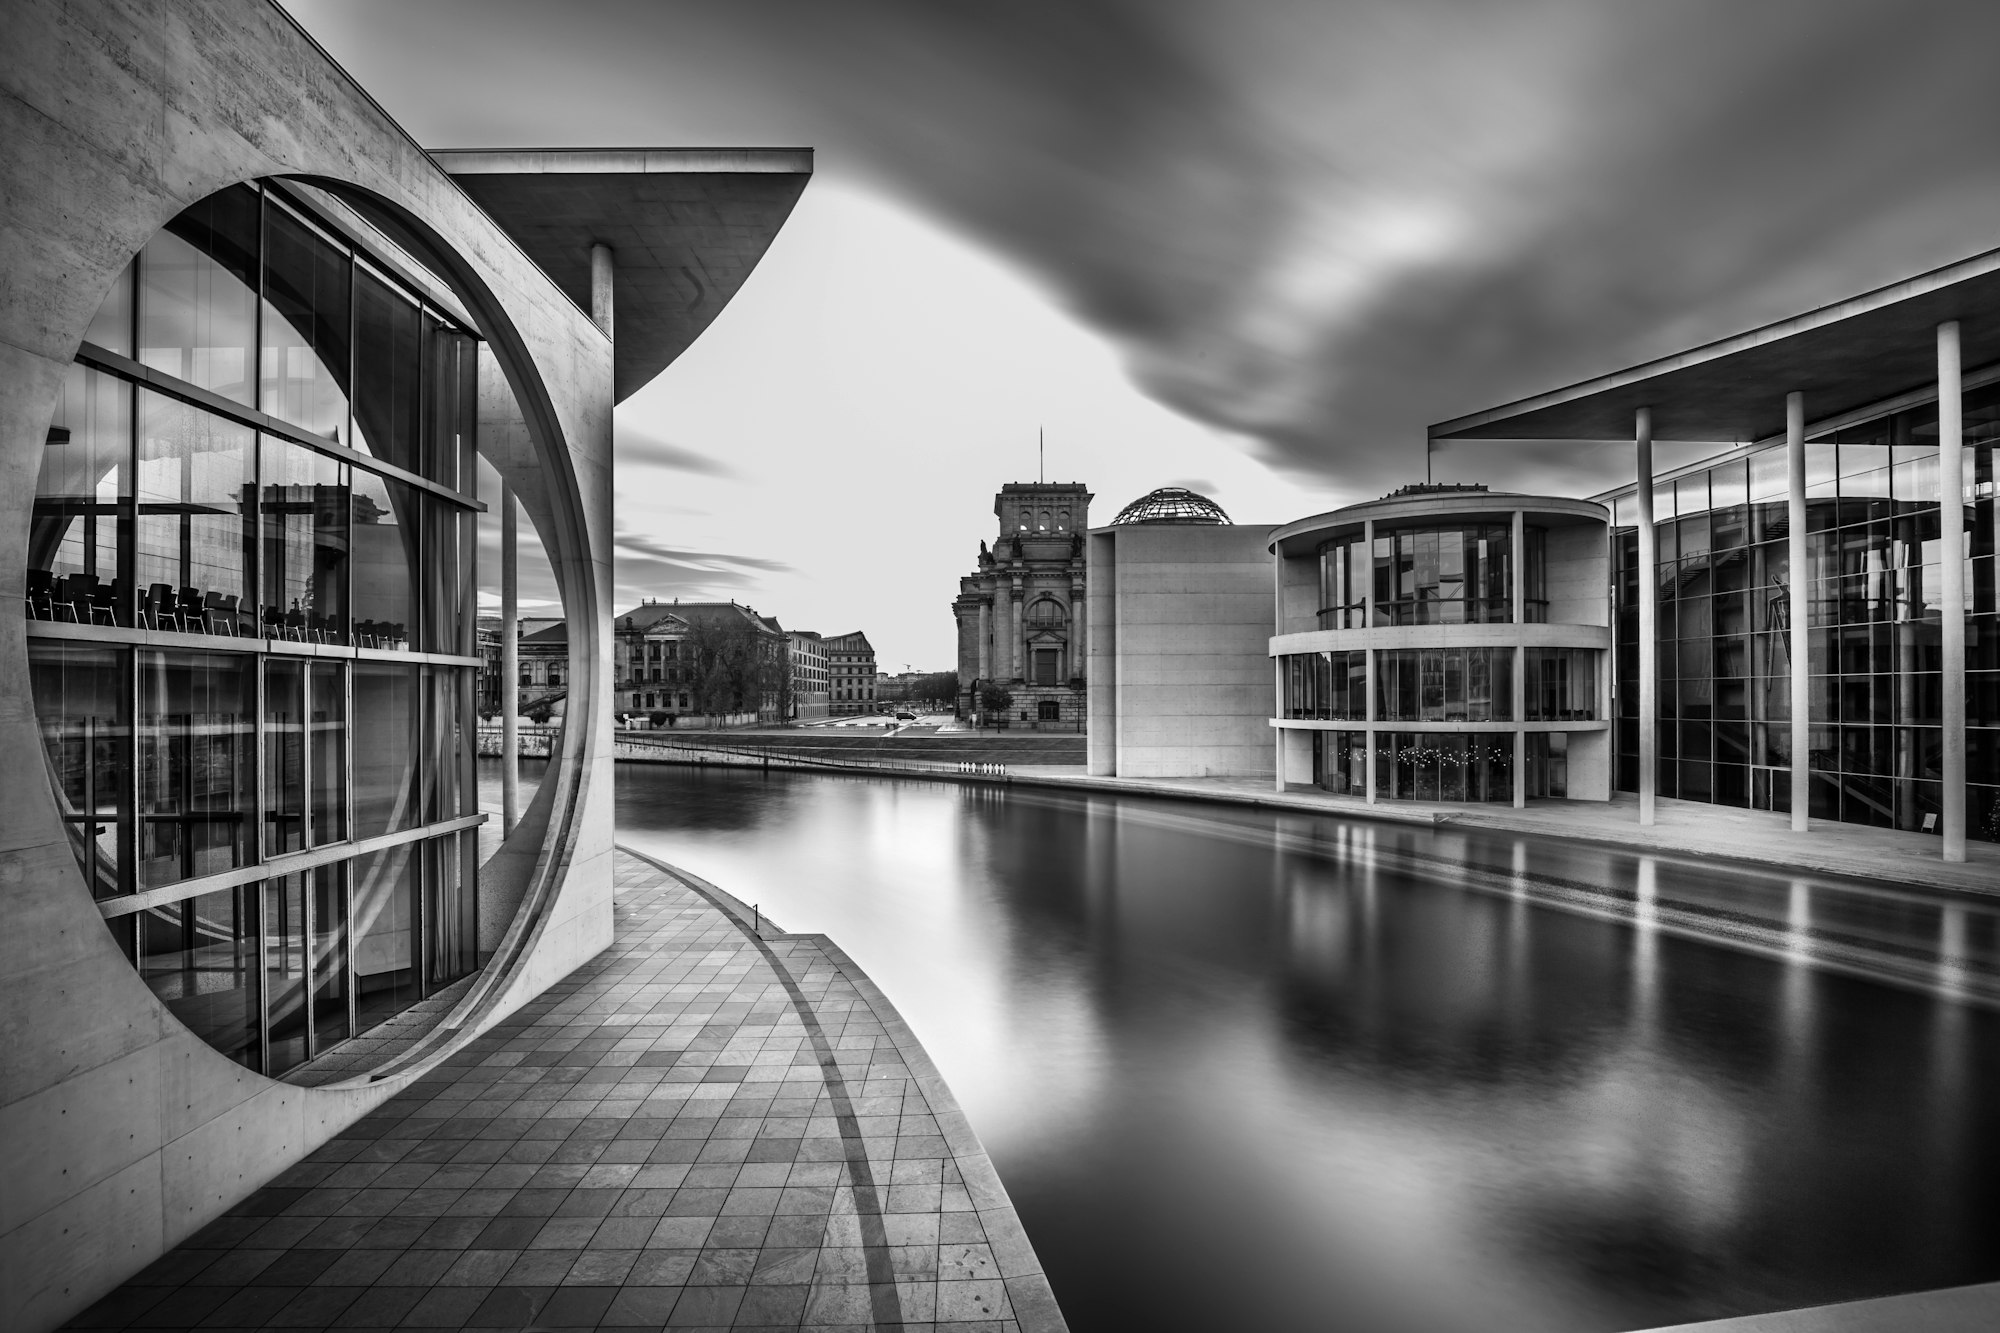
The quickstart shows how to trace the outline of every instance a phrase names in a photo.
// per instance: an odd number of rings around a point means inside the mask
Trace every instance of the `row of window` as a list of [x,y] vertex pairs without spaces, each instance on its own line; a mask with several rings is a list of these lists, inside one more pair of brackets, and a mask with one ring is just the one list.
[[113,935],[148,987],[177,1019],[224,1056],[252,1070],[277,1076],[392,1017],[410,1005],[477,969],[477,896],[472,887],[476,847],[472,830],[374,851],[342,862],[205,893],[108,919]]
[[[1375,720],[1386,722],[1513,721],[1513,679],[1516,648],[1375,649]],[[1339,650],[1283,656],[1285,718],[1360,721],[1368,717],[1368,653],[1364,650]],[[1524,673],[1524,720],[1531,721],[1587,721],[1599,718],[1597,673],[1599,653],[1596,649],[1527,648],[1520,650]]]
[[105,899],[195,880],[310,848],[404,831],[475,812],[476,798],[469,740],[473,683],[468,669],[373,661],[343,662],[225,652],[140,650],[62,641],[30,640],[31,685],[47,762],[74,849],[94,897]]

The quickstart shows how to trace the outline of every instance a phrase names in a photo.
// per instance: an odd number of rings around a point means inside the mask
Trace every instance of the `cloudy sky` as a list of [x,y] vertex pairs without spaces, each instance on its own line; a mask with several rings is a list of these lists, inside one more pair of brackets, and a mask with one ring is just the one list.
[[[1988,74],[2000,5],[1838,0],[1598,0],[1017,0],[979,5],[913,0],[564,0],[288,0],[287,6],[420,141],[435,146],[802,144],[818,150],[816,179],[756,275],[693,350],[619,411],[621,596],[735,596],[797,628],[868,631],[888,669],[950,666],[950,600],[993,521],[997,485],[1035,477],[1035,431],[1047,428],[1050,477],[1090,484],[1096,522],[1155,484],[1195,485],[1245,521],[1278,522],[1422,477],[1425,425],[1789,315],[2000,245],[2000,83]],[[1627,458],[1616,448],[1465,445],[1438,456],[1439,477],[1586,494],[1616,479]]]

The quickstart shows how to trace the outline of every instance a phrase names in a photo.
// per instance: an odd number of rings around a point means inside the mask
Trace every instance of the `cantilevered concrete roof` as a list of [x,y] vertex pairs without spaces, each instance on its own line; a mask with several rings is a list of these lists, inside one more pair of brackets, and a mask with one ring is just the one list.
[[1656,440],[1745,443],[1783,433],[1786,393],[1802,391],[1809,421],[1823,421],[1936,382],[1935,325],[1948,320],[1961,320],[1962,364],[1970,370],[2000,359],[2000,250],[1771,325],[1613,374],[1429,427],[1431,439],[1631,440],[1637,408],[1651,406]]
[[590,307],[590,250],[599,241],[614,250],[615,396],[621,402],[651,381],[697,337],[746,280],[796,203],[814,169],[811,149],[652,149],[447,149],[430,154],[586,312]]

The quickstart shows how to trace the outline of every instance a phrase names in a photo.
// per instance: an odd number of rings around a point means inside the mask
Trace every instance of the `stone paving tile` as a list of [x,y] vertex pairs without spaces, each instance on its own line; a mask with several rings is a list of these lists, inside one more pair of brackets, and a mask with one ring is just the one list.
[[819,936],[754,935],[703,886],[620,851],[614,945],[71,1322],[78,1329],[919,1329],[1053,1333],[1065,1324],[990,1163],[906,1025],[836,947]]

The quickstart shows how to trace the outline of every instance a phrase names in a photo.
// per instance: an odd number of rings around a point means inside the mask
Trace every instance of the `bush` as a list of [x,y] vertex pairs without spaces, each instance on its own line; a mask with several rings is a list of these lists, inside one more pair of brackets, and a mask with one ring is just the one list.
[[549,722],[552,715],[552,708],[546,704],[537,704],[527,709],[524,715],[528,720],[538,725],[545,725]]
[[653,711],[647,716],[651,726],[658,727],[665,725],[669,718],[669,714],[664,711]]

